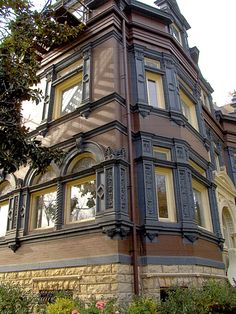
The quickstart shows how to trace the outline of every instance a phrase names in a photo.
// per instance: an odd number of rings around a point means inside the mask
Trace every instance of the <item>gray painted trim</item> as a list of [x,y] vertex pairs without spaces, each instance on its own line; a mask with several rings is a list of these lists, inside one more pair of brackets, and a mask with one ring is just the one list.
[[141,261],[142,265],[154,264],[165,265],[198,265],[214,267],[218,268],[223,269],[225,268],[225,264],[222,262],[209,259],[205,258],[190,256],[143,256],[145,257],[141,257]]
[[[116,255],[100,256],[94,257],[73,259],[69,260],[53,261],[46,262],[17,265],[0,266],[0,273],[7,272],[25,271],[34,270],[39,270],[51,268],[51,269],[67,267],[75,267],[93,265],[98,265],[118,263],[125,264],[131,264],[131,257],[127,255],[121,254]],[[197,265],[208,266],[222,269],[226,268],[223,262],[213,260],[204,258],[189,256],[146,256],[144,257],[140,257],[139,261],[141,265],[146,265],[150,264],[155,265]]]
[[131,257],[127,255],[122,255],[117,254],[119,255],[100,256],[85,258],[80,258],[76,259],[51,261],[47,262],[34,263],[18,265],[0,266],[0,273],[3,272],[23,271],[34,270],[38,270],[52,268],[74,267],[92,265],[97,265],[108,264],[117,263],[130,264],[131,262]]

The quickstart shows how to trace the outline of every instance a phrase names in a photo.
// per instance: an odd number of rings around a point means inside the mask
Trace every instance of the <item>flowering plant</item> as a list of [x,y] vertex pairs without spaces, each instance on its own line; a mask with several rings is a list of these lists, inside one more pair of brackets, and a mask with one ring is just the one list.
[[106,302],[101,300],[96,302],[96,307],[102,311],[103,311],[106,305]]

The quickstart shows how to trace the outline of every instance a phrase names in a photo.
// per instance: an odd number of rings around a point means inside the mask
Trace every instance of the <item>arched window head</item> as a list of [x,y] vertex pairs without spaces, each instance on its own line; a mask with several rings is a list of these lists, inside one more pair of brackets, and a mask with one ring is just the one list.
[[234,247],[234,237],[233,239],[234,230],[233,221],[230,213],[227,207],[224,207],[222,214],[223,229],[223,233],[225,240],[225,247],[229,249]]
[[90,153],[85,153],[80,155],[75,158],[74,159],[70,164],[67,171],[69,174],[81,172],[80,171],[86,170],[90,168],[96,164],[95,160],[93,159],[93,155]]
[[55,172],[52,167],[48,167],[46,171],[47,172],[45,172],[34,177],[33,182],[33,184],[39,184],[47,182],[57,177],[56,173]]
[[10,183],[10,182],[6,180],[4,181],[0,184],[0,196],[1,196],[10,192],[14,189]]
[[[74,223],[86,221],[95,219],[96,213],[96,176],[91,169],[96,163],[91,153],[85,153],[80,155],[73,159],[68,168],[67,173],[70,174],[78,175],[78,178],[74,180],[67,183],[65,189],[65,223]],[[84,171],[90,169],[89,175]]]

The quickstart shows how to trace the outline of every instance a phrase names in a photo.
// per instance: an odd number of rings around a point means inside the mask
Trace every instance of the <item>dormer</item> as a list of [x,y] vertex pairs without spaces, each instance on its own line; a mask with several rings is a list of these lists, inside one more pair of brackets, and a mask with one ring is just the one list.
[[178,43],[184,48],[188,50],[189,49],[187,37],[187,30],[191,28],[189,24],[185,18],[181,13],[178,5],[176,1],[177,0],[156,0],[155,3],[158,7],[159,9],[164,11],[168,13],[173,17],[173,21],[174,21],[170,26],[169,28],[170,32]]

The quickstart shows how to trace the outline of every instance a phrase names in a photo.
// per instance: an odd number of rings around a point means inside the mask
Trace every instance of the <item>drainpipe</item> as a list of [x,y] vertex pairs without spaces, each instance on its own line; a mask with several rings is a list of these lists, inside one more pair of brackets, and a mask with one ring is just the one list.
[[123,17],[122,26],[123,47],[124,61],[124,67],[125,89],[126,108],[127,116],[127,120],[128,150],[129,170],[130,194],[131,216],[131,220],[133,224],[132,229],[132,250],[133,268],[134,290],[135,295],[139,295],[139,284],[138,265],[137,242],[137,228],[136,219],[137,221],[135,206],[134,180],[134,166],[133,157],[132,136],[131,121],[130,102],[131,104],[130,97],[130,93],[128,75],[128,67],[127,52],[126,29],[126,23]]

